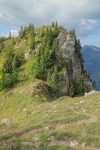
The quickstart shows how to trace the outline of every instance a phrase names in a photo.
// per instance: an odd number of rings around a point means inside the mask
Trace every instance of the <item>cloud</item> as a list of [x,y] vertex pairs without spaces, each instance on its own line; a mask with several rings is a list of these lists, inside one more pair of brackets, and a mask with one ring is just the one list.
[[97,23],[97,21],[93,19],[82,19],[81,21],[81,25],[85,26],[90,29],[90,28],[94,27]]
[[0,12],[0,18],[4,17],[3,16],[2,12],[1,14]]
[[12,37],[17,37],[19,35],[19,31],[14,29],[12,29],[9,31],[10,32],[4,35],[5,37],[9,37],[10,34]]
[[100,4],[99,6],[100,1],[98,0],[26,0],[28,1],[22,0],[0,0],[0,23],[3,24],[7,24],[15,26],[25,25],[29,23],[29,22],[33,22],[36,25],[47,24],[52,22],[53,21],[58,21],[58,22],[66,27],[75,28],[80,36],[85,35],[86,35],[91,33],[92,35],[94,29],[98,27],[99,26],[100,16]]
[[77,30],[79,34],[79,35],[86,36],[89,34],[89,35],[95,33],[93,32],[97,32],[95,31],[99,25],[98,21],[94,19],[81,19],[79,22],[79,24],[76,29],[77,29]]
[[17,37],[19,33],[18,30],[11,29],[10,31],[11,35],[11,36],[16,37]]

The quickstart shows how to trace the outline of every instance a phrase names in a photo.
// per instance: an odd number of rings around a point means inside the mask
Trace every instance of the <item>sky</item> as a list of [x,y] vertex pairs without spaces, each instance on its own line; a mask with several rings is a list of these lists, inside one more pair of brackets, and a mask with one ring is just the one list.
[[9,31],[17,33],[21,25],[29,25],[27,24],[32,23],[36,26],[42,25],[45,24],[49,24],[54,21],[55,22],[56,21],[61,25],[62,25],[66,28],[70,28],[75,29],[78,37],[81,41],[82,45],[92,45],[99,46],[100,48],[100,0],[0,0],[0,36],[4,35],[8,35]]

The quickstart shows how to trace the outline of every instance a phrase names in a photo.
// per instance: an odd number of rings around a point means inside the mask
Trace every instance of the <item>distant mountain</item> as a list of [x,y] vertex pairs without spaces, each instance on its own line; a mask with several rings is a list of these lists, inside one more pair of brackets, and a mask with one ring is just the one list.
[[90,75],[92,78],[93,79],[96,81],[96,90],[100,90],[100,48],[95,46],[89,45],[87,45],[83,47],[82,50],[82,55],[83,53],[85,67],[87,71]]

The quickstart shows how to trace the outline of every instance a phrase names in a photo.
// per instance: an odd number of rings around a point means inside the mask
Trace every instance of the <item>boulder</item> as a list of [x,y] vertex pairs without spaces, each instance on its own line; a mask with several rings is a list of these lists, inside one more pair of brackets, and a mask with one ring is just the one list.
[[2,123],[8,126],[12,125],[12,120],[10,119],[4,119],[3,118]]

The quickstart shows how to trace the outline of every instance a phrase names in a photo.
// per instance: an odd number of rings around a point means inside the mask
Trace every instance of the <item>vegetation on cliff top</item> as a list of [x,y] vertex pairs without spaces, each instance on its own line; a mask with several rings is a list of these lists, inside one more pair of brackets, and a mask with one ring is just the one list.
[[[68,66],[72,64],[68,62],[68,63],[64,62],[64,60],[62,56],[59,52],[59,44],[57,39],[60,33],[63,32],[68,32],[70,35],[75,37],[76,41],[75,49],[78,57],[79,57],[82,62],[82,58],[80,50],[80,44],[77,40],[76,38],[75,31],[74,30],[70,31],[66,31],[62,26],[60,26],[56,23],[52,23],[52,25],[37,27],[35,28],[31,23],[29,26],[25,27],[21,27],[18,37],[12,37],[10,33],[8,38],[2,37],[0,39],[0,90],[13,87],[14,86],[20,82],[21,83],[26,80],[29,80],[29,78],[36,78],[43,81],[45,88],[47,88],[48,94],[54,97],[55,96],[59,96],[64,95],[60,92],[58,84],[59,80],[59,74],[62,70],[64,67],[68,72],[72,66]],[[74,91],[72,96],[76,95],[80,95],[84,93],[84,86],[83,79],[77,82],[76,80],[70,79],[71,83],[69,84],[73,84]],[[82,72],[82,76],[85,75],[83,67],[83,61],[81,64]],[[27,73],[27,68],[25,67],[24,68],[24,70],[20,70],[24,67],[29,65],[28,71]],[[68,96],[68,93],[64,94]]]

